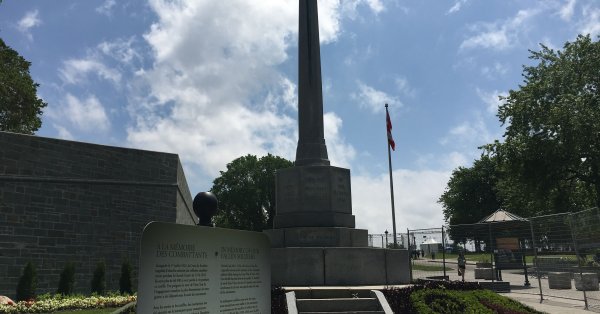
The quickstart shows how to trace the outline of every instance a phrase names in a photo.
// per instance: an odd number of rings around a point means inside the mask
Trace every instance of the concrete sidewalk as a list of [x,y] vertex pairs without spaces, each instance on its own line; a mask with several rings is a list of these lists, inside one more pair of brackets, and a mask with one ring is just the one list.
[[[511,293],[500,293],[543,312],[551,313],[565,313],[569,314],[584,313],[591,314],[596,313],[600,313],[600,305],[598,301],[600,298],[600,292],[596,291],[589,291],[587,296],[590,303],[588,310],[584,309],[585,305],[582,292],[573,285],[571,289],[549,289],[548,281],[546,277],[542,277],[540,281],[534,276],[534,272],[529,274],[530,287],[523,287],[524,275],[517,271],[505,270],[502,275],[503,279],[511,284]],[[468,263],[467,266],[465,280],[470,282],[481,281],[485,282],[487,280],[477,279],[474,278],[474,271],[475,267],[472,263]],[[446,266],[452,269],[446,273],[451,280],[461,280],[457,274],[455,261],[446,261]],[[442,265],[442,260],[433,260],[424,259],[413,261],[417,264],[424,265]],[[415,273],[422,278],[429,275],[441,275],[441,272],[422,272],[416,271]],[[538,290],[541,282],[544,299],[541,304]]]
[[548,296],[544,296],[544,300],[540,303],[539,295],[521,294],[512,292],[510,293],[499,293],[502,295],[518,301],[539,311],[551,314],[562,314],[566,313],[571,314],[587,314],[600,313],[600,308],[590,308],[589,310],[585,310],[583,301],[558,298]]
[[[585,310],[583,301],[558,298],[554,298],[549,296],[544,296],[544,301],[540,303],[539,295],[510,292],[511,293],[498,293],[500,294],[520,302],[542,312],[550,314],[589,314],[600,313],[600,308],[590,308],[589,310]],[[286,291],[297,290],[320,289],[362,290],[381,290],[387,288],[403,288],[411,285],[385,286],[346,286],[324,287],[284,287]]]

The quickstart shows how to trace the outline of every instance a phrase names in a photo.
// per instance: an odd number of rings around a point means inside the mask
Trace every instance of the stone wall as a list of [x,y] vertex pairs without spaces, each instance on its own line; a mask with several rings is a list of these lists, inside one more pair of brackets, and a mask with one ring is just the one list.
[[60,273],[67,262],[74,262],[76,266],[76,291],[84,293],[89,293],[91,278],[97,263],[103,260],[106,264],[107,289],[118,290],[121,263],[128,258],[134,269],[134,285],[137,284],[137,271],[140,235],[145,225],[151,221],[193,224],[196,218],[191,207],[192,200],[178,156],[171,154],[123,148],[0,132],[0,295],[14,296],[18,280],[26,263],[32,261],[37,269],[38,281],[37,293],[56,292]]

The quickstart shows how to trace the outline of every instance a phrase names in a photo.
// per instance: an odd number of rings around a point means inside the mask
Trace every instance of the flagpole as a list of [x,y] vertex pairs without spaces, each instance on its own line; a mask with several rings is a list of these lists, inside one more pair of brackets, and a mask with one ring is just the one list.
[[[389,168],[390,184],[392,212],[393,231],[393,235],[394,247],[392,248],[397,248],[397,240],[396,229],[395,212],[394,195],[393,182],[392,169],[391,156],[390,145],[389,141],[385,141],[387,142],[388,158]],[[387,117],[389,117],[388,106],[388,104],[385,104],[386,112],[386,131],[387,129]]]

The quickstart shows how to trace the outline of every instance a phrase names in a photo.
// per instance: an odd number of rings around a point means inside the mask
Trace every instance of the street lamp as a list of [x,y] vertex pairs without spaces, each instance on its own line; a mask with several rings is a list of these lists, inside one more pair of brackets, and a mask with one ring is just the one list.
[[388,235],[389,231],[388,233],[387,228],[384,233],[385,233],[385,248],[388,248]]

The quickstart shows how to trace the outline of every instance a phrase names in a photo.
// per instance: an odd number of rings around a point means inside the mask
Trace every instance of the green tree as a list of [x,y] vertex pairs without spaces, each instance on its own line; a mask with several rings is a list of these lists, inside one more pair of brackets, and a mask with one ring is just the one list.
[[40,128],[42,110],[47,104],[37,97],[37,88],[40,85],[33,81],[28,70],[31,64],[10,47],[6,45],[4,41],[0,38],[0,130],[19,133],[32,134]]
[[37,280],[35,268],[31,262],[28,262],[25,267],[22,275],[19,280],[17,287],[16,300],[19,301],[34,299],[36,298],[36,292]]
[[524,83],[516,90],[511,90],[498,111],[499,120],[507,126],[504,142],[496,142],[486,147],[488,153],[499,158],[504,177],[498,186],[509,207],[526,206],[536,214],[571,211],[593,206],[600,206],[600,42],[591,40],[590,36],[578,36],[574,42],[567,42],[561,52],[542,45],[540,51],[530,51],[531,57],[537,64],[523,67]]
[[500,208],[501,202],[497,194],[496,185],[499,178],[499,174],[496,161],[488,156],[482,156],[481,159],[475,161],[472,167],[468,168],[464,167],[460,167],[454,170],[445,190],[437,202],[442,205],[445,220],[449,225],[467,224],[476,223],[486,216],[492,213]]
[[473,164],[470,168],[462,167],[454,170],[445,190],[437,202],[442,205],[445,220],[450,225],[449,232],[450,237],[456,242],[464,243],[470,239],[474,240],[476,250],[480,251],[480,240],[487,242],[488,238],[484,236],[480,229],[472,226],[457,226],[463,224],[474,224],[495,211],[501,208],[502,203],[497,191],[497,186],[500,175],[497,160],[488,156],[483,155],[479,160],[475,160]]
[[221,175],[214,180],[211,190],[217,197],[219,201],[219,212],[215,217],[216,226],[257,231],[272,228],[275,211],[275,176],[276,170],[284,168],[291,167],[293,163],[283,158],[269,154],[259,159],[251,154],[236,159],[227,165],[227,171],[221,171]]
[[121,272],[119,282],[119,290],[121,294],[129,294],[129,295],[133,294],[132,281],[132,268],[131,264],[128,259],[123,262],[121,269]]
[[103,262],[99,262],[93,274],[93,277],[91,283],[91,292],[93,293],[97,293],[98,295],[102,295],[105,293],[106,289],[106,281],[105,277],[106,270],[105,263]]
[[57,291],[58,294],[66,295],[70,295],[74,293],[75,277],[75,263],[70,262],[65,265],[63,270],[60,275],[59,284]]

